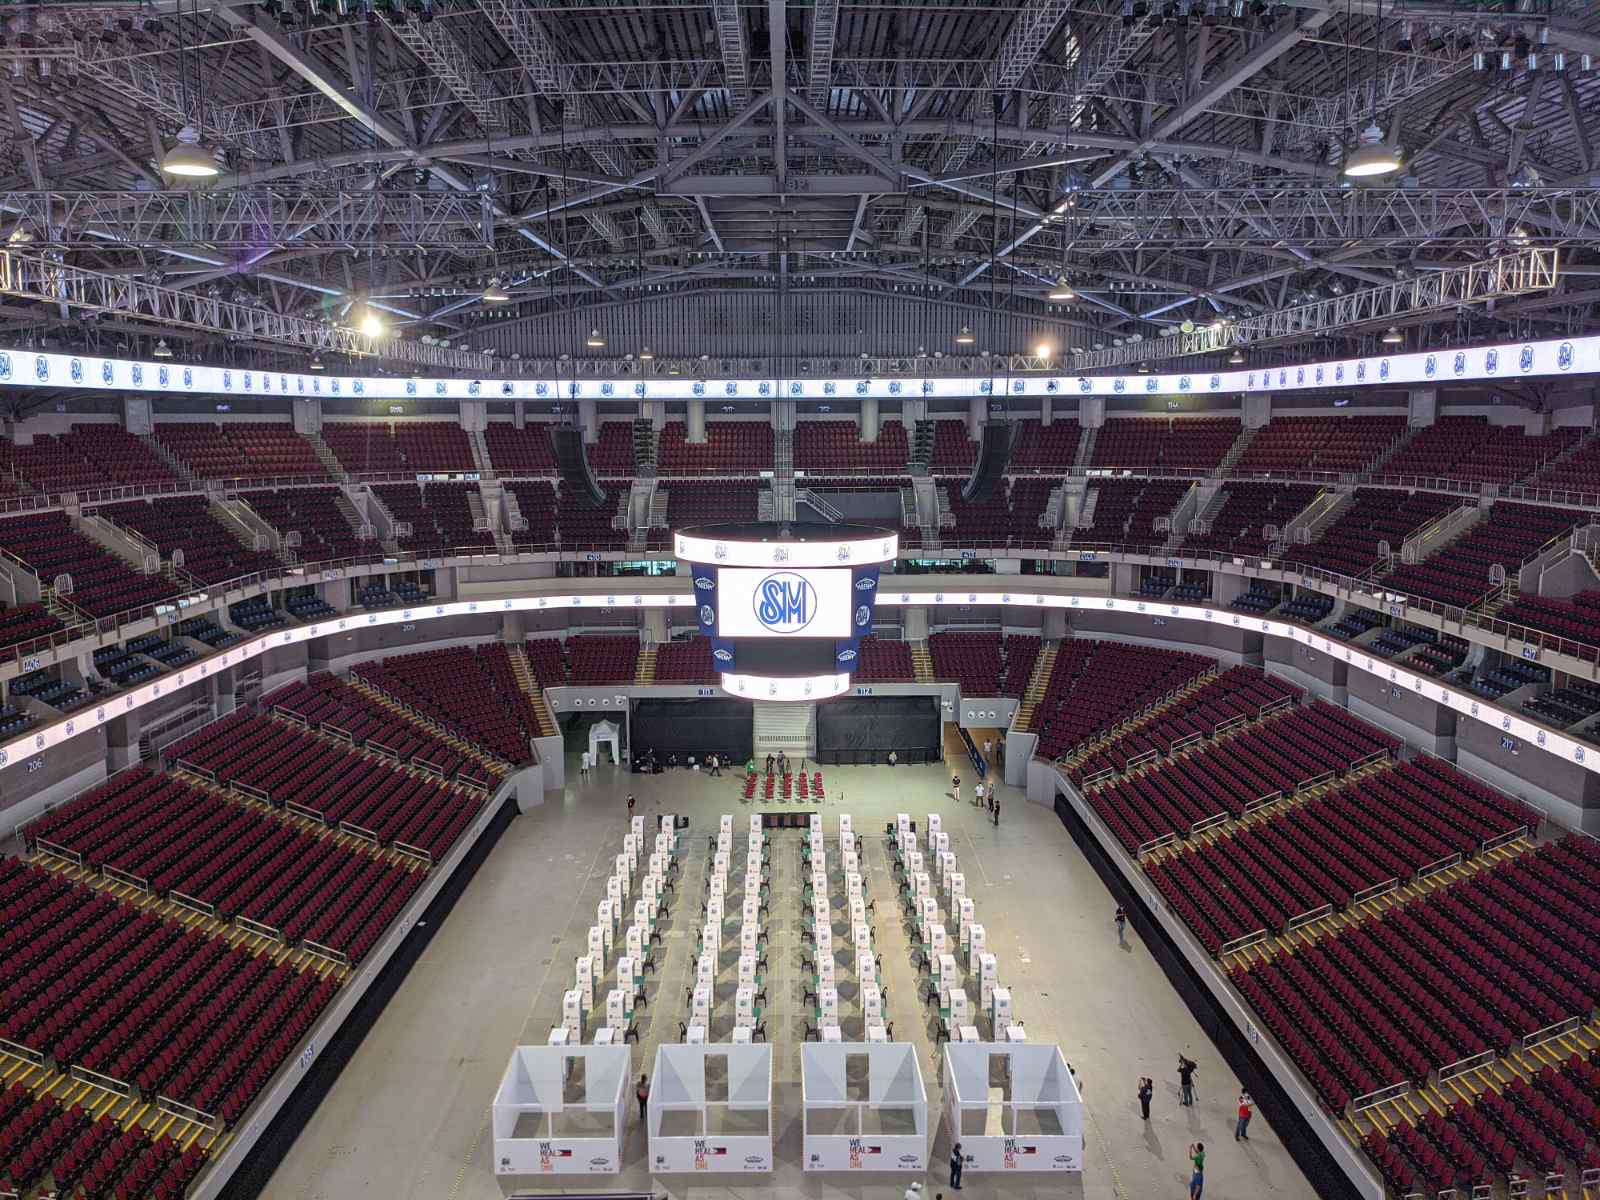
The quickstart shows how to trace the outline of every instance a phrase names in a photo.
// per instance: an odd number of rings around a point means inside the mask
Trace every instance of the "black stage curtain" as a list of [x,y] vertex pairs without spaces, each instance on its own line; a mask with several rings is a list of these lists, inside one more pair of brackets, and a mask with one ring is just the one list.
[[826,764],[850,765],[884,764],[892,748],[901,764],[937,762],[941,756],[941,719],[936,698],[925,696],[893,696],[885,697],[844,697],[817,704],[817,761]]
[[642,759],[648,750],[654,750],[657,760],[664,760],[669,753],[676,753],[681,761],[691,753],[699,760],[713,753],[742,768],[751,755],[753,747],[753,708],[750,702],[731,698],[695,698],[691,699],[651,699],[637,701],[632,715],[632,756],[635,761]]

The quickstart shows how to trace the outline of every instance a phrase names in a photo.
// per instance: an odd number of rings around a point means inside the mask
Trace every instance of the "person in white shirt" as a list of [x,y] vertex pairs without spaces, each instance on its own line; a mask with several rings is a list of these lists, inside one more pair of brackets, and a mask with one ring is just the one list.
[[985,789],[984,785],[981,781],[975,784],[975,805],[982,808],[984,804]]

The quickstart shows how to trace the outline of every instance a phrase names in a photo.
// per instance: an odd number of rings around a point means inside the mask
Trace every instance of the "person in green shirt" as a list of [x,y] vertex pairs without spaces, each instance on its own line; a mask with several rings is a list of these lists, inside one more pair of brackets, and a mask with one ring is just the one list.
[[747,763],[746,770],[748,775],[755,776],[757,768],[755,759],[752,757]]
[[1190,1200],[1201,1200],[1203,1191],[1205,1152],[1203,1143],[1196,1142],[1190,1148],[1190,1152],[1193,1170],[1190,1182]]

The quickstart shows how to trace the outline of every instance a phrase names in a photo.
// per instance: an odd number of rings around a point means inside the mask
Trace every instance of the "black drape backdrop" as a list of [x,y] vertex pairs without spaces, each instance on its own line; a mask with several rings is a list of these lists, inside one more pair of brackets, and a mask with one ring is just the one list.
[[700,758],[713,753],[741,766],[750,758],[753,746],[753,707],[749,701],[727,698],[656,699],[637,701],[632,716],[633,757],[637,760],[652,748],[659,759],[674,751],[681,759],[690,754]]
[[936,697],[846,697],[820,702],[817,711],[817,761],[827,764],[884,764],[891,749],[896,752],[898,761],[905,764],[938,761],[941,756],[941,720]]

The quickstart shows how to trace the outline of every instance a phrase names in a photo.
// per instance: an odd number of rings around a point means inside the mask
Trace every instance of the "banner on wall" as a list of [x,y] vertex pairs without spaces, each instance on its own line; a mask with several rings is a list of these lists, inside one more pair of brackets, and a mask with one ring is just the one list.
[[835,641],[835,669],[840,672],[853,672],[858,664],[861,639],[872,632],[880,568],[879,563],[853,568],[851,583],[852,607],[850,636]]

